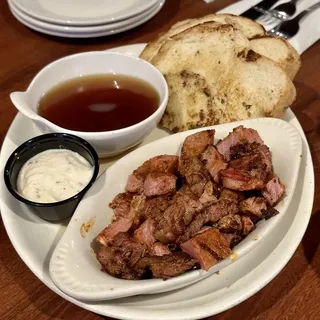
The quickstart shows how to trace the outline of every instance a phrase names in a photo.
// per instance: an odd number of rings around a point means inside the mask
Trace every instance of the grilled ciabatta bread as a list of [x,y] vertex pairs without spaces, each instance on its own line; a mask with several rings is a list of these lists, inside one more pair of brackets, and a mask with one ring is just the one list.
[[163,127],[175,132],[182,131],[198,127],[257,117],[281,117],[284,111],[295,99],[296,94],[295,87],[285,71],[272,60],[253,51],[249,40],[239,28],[231,24],[223,24],[216,22],[204,22],[188,28],[166,39],[151,61],[164,75],[168,83],[170,95],[169,102],[161,123]]

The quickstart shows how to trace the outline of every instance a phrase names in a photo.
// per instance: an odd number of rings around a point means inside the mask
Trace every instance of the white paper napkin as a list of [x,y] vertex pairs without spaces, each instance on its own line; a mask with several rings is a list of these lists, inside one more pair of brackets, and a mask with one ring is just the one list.
[[[320,10],[319,8],[313,12],[305,17],[300,23],[300,30],[296,36],[289,40],[290,42],[296,49],[300,54],[303,52],[318,40],[320,39]],[[216,13],[230,13],[239,15],[248,9],[261,1],[262,0],[242,0],[223,9]],[[273,19],[267,21],[266,17],[261,17],[256,21],[263,25],[267,31],[279,23],[279,20]],[[297,3],[297,11],[296,15],[305,9],[318,2],[320,0],[306,0]],[[281,3],[287,2],[289,0],[281,0],[276,3],[273,7],[274,7]]]

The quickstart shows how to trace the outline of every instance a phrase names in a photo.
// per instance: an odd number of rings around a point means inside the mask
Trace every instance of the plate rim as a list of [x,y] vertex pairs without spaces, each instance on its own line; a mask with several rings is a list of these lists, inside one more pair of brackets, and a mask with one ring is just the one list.
[[86,26],[101,25],[111,23],[118,21],[123,21],[136,15],[140,14],[156,5],[158,0],[150,0],[149,4],[127,14],[123,14],[115,18],[102,18],[94,20],[90,20],[90,18],[84,20],[78,19],[68,19],[64,20],[60,18],[56,18],[45,17],[39,13],[35,13],[31,10],[25,7],[17,0],[12,0],[13,3],[22,11],[26,14],[38,20],[59,25],[72,26]]
[[[306,153],[303,157],[306,157],[306,166],[305,179],[308,179],[309,187],[311,193],[308,199],[309,205],[309,216],[304,221],[304,225],[299,227],[300,235],[295,241],[291,252],[287,254],[281,265],[269,269],[264,275],[264,280],[262,285],[256,285],[258,277],[252,281],[251,286],[244,296],[235,298],[232,302],[227,303],[215,313],[212,312],[212,304],[207,305],[206,302],[201,309],[201,314],[196,315],[189,313],[184,313],[184,319],[197,319],[201,317],[209,316],[226,310],[244,301],[267,285],[285,266],[290,259],[300,243],[308,225],[311,215],[313,204],[315,183],[313,165],[309,146],[302,128],[298,120],[289,108],[288,113],[289,122],[297,128],[301,135]],[[85,309],[99,314],[116,318],[121,314],[121,319],[126,319],[130,320],[137,319],[148,319],[150,311],[132,307],[129,315],[127,311],[128,307],[118,306],[112,306],[108,305],[107,311],[101,309],[101,307],[86,303],[72,298],[66,295],[57,288],[51,281],[51,279],[44,279],[41,267],[38,271],[28,260],[21,257],[20,251],[10,233],[7,224],[7,218],[1,207],[1,198],[0,201],[0,209],[4,225],[10,240],[16,251],[20,257],[37,278],[53,291],[68,301]],[[111,51],[117,51],[128,54],[137,55],[141,52],[146,44],[141,43],[139,44],[126,45],[109,49]],[[10,141],[8,141],[8,134],[12,129],[15,123],[19,121],[22,116],[19,112],[11,124],[3,143],[0,154],[0,165],[4,166],[5,160],[2,152]],[[249,273],[251,273],[265,265],[265,260],[269,259],[278,247],[275,247],[271,254],[262,262]],[[279,245],[287,241],[287,234],[293,228],[290,226]],[[181,316],[176,316],[171,314],[166,319],[181,319]],[[247,273],[243,278],[248,277]],[[290,242],[292,245],[292,240],[290,237]],[[285,254],[281,251],[281,256]],[[301,200],[297,205],[300,206]],[[296,218],[296,216],[293,220],[293,224]],[[158,319],[162,319],[160,316]]]
[[157,0],[157,2],[154,6],[147,10],[135,16],[125,20],[121,21],[116,21],[112,23],[108,24],[97,25],[87,26],[73,26],[59,25],[36,19],[31,16],[26,14],[24,11],[20,10],[14,2],[14,0],[7,0],[10,9],[12,13],[17,15],[23,21],[38,28],[60,33],[72,33],[76,34],[80,33],[95,33],[106,32],[124,28],[125,27],[135,24],[139,20],[151,15],[159,9],[159,6],[163,6],[164,0]]
[[115,28],[116,29],[98,31],[82,32],[77,32],[57,31],[29,22],[25,20],[21,17],[20,13],[15,10],[10,9],[11,13],[20,23],[29,28],[37,32],[53,36],[65,38],[92,38],[103,37],[113,35],[127,31],[135,28],[151,20],[154,16],[158,14],[165,4],[166,0],[157,0],[158,2],[155,7],[155,8],[151,10],[148,14],[141,19],[131,24]]

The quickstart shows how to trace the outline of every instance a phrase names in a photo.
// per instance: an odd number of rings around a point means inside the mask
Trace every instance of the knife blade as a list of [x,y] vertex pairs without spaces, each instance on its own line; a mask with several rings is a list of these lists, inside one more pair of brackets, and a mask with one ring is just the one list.
[[256,6],[263,10],[267,10],[271,8],[278,0],[263,0],[247,10],[240,15],[241,16],[249,18],[253,20],[257,19],[258,18],[264,14],[264,13],[255,9]]

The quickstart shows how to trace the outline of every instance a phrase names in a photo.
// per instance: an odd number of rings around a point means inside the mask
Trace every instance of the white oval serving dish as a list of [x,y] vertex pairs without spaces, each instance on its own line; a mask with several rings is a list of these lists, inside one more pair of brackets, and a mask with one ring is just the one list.
[[[107,205],[117,194],[124,191],[127,180],[129,174],[144,161],[156,155],[163,154],[179,154],[181,144],[188,135],[206,128],[179,133],[153,142],[132,152],[118,161],[101,176],[87,193],[76,210],[63,236],[52,254],[49,269],[51,278],[60,290],[74,298],[89,301],[99,301],[141,294],[150,294],[169,291],[183,287],[200,280],[218,271],[243,257],[262,242],[264,237],[271,232],[277,232],[277,225],[280,219],[285,215],[292,198],[297,181],[300,166],[302,150],[302,144],[300,135],[296,129],[288,123],[280,119],[262,118],[237,122],[210,127],[216,129],[215,140],[223,138],[236,126],[243,125],[257,130],[261,137],[272,152],[272,160],[275,172],[286,186],[286,195],[276,207],[280,213],[268,221],[261,220],[254,231],[233,249],[234,254],[213,267],[207,272],[203,270],[193,270],[174,278],[164,281],[160,279],[140,280],[133,281],[118,279],[100,271],[100,266],[91,248],[91,243],[98,233],[110,223],[113,212]],[[80,233],[80,227],[91,219],[95,222],[84,238]]]

